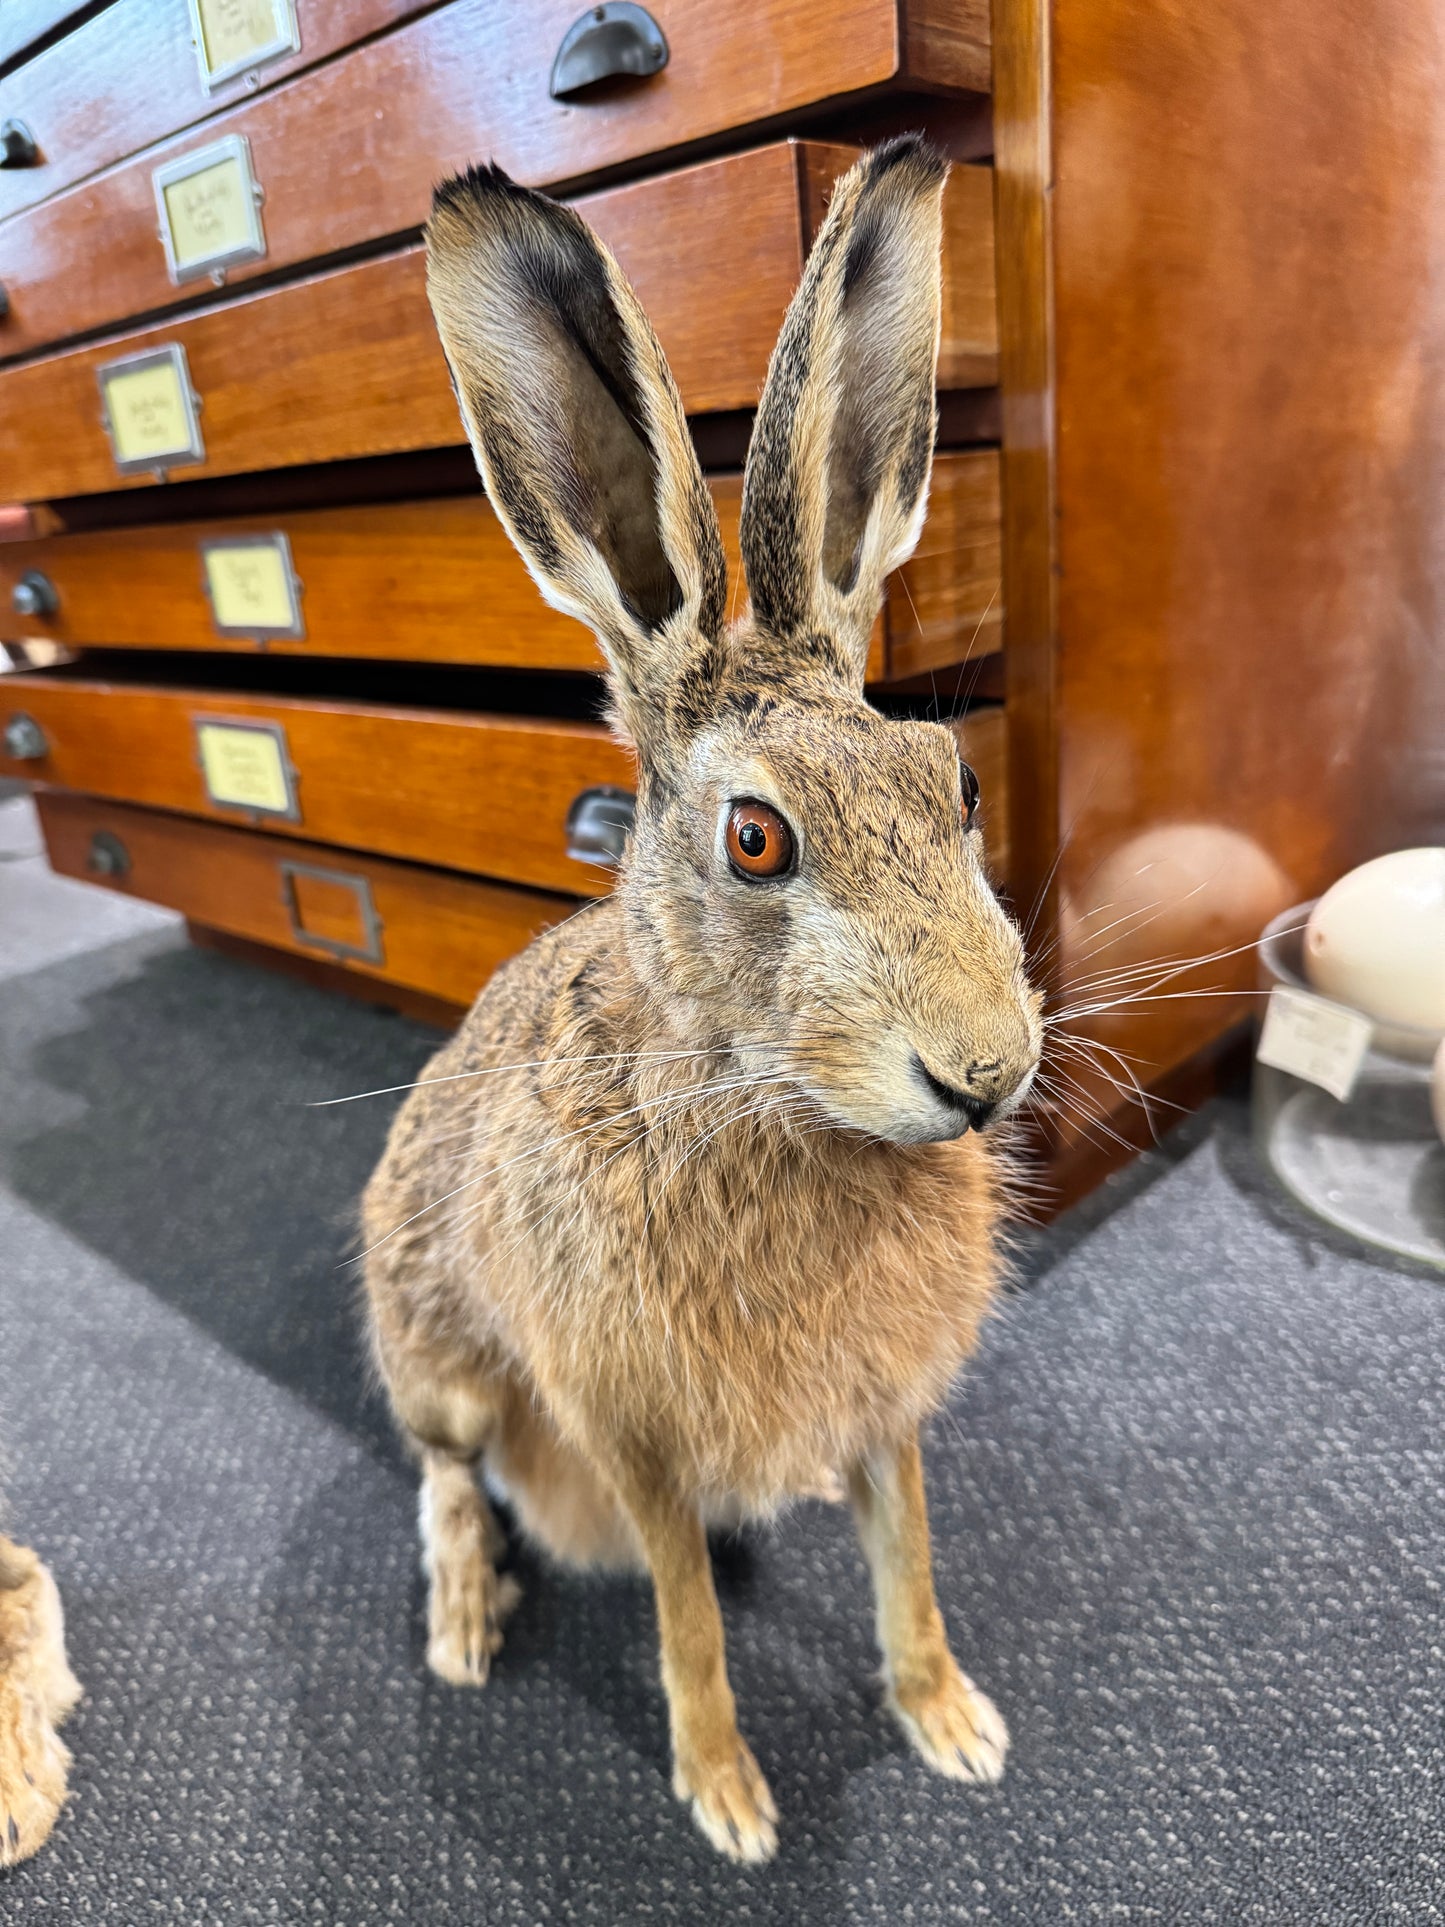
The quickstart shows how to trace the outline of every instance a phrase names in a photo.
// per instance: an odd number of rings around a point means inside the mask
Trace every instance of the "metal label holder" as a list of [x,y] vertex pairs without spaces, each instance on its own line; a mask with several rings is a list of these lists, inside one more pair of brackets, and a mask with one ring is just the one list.
[[[264,196],[252,170],[249,141],[242,135],[229,135],[151,171],[161,239],[171,280],[177,285],[207,276],[221,283],[229,266],[264,257],[266,245],[260,210]],[[241,174],[243,211],[247,231],[245,240],[206,256],[195,256],[184,262],[180,261],[165,191],[196,175],[230,162],[236,166]]]
[[[201,401],[191,382],[184,344],[173,342],[160,347],[129,354],[97,366],[96,372],[101,398],[103,426],[111,444],[114,463],[120,474],[151,473],[163,479],[170,467],[205,462],[206,456],[199,420]],[[169,363],[174,369],[187,439],[177,447],[139,456],[126,456],[117,437],[108,392],[109,383],[126,374]]]
[[[253,822],[278,819],[301,823],[302,814],[297,792],[298,774],[290,758],[284,727],[279,723],[219,715],[194,714],[191,718],[196,746],[196,759],[207,798],[216,809],[233,812]],[[201,749],[201,730],[207,727],[233,732],[248,732],[271,739],[275,747],[286,803],[279,808],[218,796],[212,791]]]
[[272,40],[249,50],[242,56],[214,70],[210,67],[206,46],[203,0],[189,0],[193,39],[202,82],[208,92],[213,92],[239,76],[299,50],[301,44],[294,0],[271,0],[272,12],[278,30]]
[[[217,636],[253,640],[260,646],[271,640],[304,638],[306,632],[301,607],[302,583],[295,570],[287,534],[279,530],[270,533],[200,540],[199,547],[202,563],[202,589],[211,608],[212,624]],[[214,552],[238,549],[269,550],[279,555],[292,613],[289,623],[270,625],[260,623],[226,624],[217,613],[210,579],[209,558]]]
[[[331,870],[307,864],[282,860],[279,866],[282,882],[282,900],[288,914],[292,935],[297,943],[321,951],[338,960],[364,962],[379,966],[385,962],[382,935],[382,923],[374,905],[369,880],[362,875]],[[297,878],[305,878],[329,886],[345,889],[354,896],[365,935],[362,944],[350,944],[343,940],[321,936],[307,930],[302,922],[296,884]]]

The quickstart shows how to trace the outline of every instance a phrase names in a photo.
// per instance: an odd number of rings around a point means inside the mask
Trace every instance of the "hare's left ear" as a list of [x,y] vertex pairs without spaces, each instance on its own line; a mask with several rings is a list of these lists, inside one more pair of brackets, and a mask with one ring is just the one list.
[[748,457],[741,522],[741,547],[755,618],[770,635],[799,644],[800,656],[861,689],[869,639],[886,576],[912,553],[924,519],[935,429],[935,383],[940,324],[941,195],[948,164],[922,137],[906,135],[872,150],[839,180],[772,358]]
[[611,256],[574,211],[516,184],[497,168],[477,168],[438,188],[427,232],[428,290],[465,423],[493,506],[548,601],[592,626],[609,661],[616,716],[638,747],[644,770],[679,759],[720,671],[726,592],[725,567],[717,519],[686,425],[679,394],[647,318]]

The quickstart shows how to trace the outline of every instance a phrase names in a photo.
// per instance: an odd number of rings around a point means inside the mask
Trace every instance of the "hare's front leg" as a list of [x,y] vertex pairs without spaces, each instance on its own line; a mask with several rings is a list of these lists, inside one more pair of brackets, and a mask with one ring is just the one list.
[[950,1651],[934,1593],[925,1495],[918,1441],[914,1434],[896,1445],[870,1453],[850,1470],[849,1485],[860,1537],[871,1570],[875,1592],[879,1641],[884,1656],[891,1703],[914,1748],[938,1771],[959,1779],[993,1782],[1001,1778],[1009,1739],[1004,1722],[990,1701],[963,1674]]
[[755,1863],[771,1858],[776,1848],[777,1810],[764,1777],[737,1729],[734,1699],[727,1676],[722,1621],[714,1589],[704,1527],[696,1509],[676,1494],[657,1468],[638,1462],[612,1472],[618,1491],[638,1530],[652,1578],[657,1606],[662,1675],[669,1705],[674,1764],[674,1791],[690,1804],[696,1821],[713,1845],[732,1858]]

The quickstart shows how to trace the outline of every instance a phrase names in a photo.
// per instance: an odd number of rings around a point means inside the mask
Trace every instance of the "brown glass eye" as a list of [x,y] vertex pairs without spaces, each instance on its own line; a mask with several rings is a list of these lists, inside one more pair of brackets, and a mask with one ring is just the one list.
[[767,879],[781,876],[792,866],[794,843],[791,831],[782,817],[767,804],[756,801],[742,801],[733,805],[728,816],[725,835],[727,852],[734,869],[747,878]]
[[971,828],[980,800],[980,787],[975,773],[969,765],[961,762],[961,798],[962,816],[965,829]]

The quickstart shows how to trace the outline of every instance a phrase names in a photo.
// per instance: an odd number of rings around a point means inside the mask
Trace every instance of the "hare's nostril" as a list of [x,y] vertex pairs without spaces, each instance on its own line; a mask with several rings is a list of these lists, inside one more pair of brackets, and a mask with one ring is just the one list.
[[916,1051],[913,1055],[914,1068],[933,1095],[942,1103],[961,1114],[973,1130],[982,1130],[991,1119],[997,1107],[994,1103],[978,1099],[936,1077],[927,1067]]

